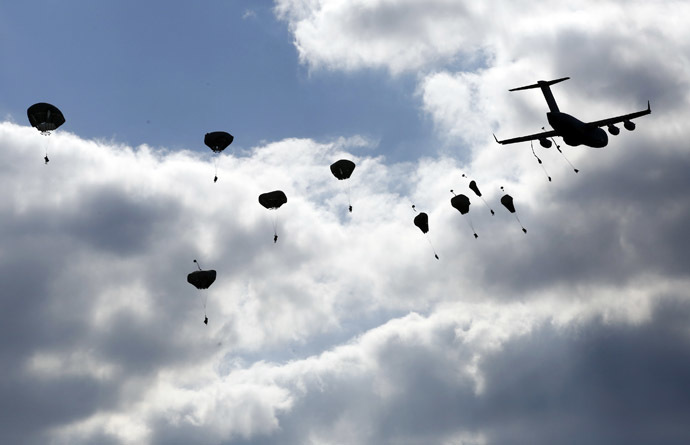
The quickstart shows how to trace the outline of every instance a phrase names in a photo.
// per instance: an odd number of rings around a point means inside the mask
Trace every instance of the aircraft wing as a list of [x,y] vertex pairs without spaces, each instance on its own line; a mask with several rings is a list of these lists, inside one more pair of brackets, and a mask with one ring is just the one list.
[[650,104],[648,100],[648,106],[646,110],[644,110],[624,115],[615,117],[592,122],[591,122],[586,125],[592,126],[601,127],[632,120],[632,119],[640,117],[651,113]]
[[559,136],[556,131],[550,130],[552,131],[547,131],[533,134],[525,136],[508,139],[503,140],[499,141],[494,134],[495,141],[501,144],[509,144],[528,141],[537,140],[545,138],[549,138]]

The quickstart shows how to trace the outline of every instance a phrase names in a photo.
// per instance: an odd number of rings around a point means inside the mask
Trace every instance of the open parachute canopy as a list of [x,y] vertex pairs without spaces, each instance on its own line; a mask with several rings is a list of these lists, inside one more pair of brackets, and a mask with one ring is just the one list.
[[187,275],[187,281],[198,289],[205,289],[209,288],[216,278],[216,270],[198,270],[191,273]]
[[355,163],[349,160],[342,159],[337,161],[330,166],[330,169],[334,176],[339,180],[344,180],[350,178],[351,174],[355,168]]
[[63,124],[65,123],[65,119],[61,111],[56,107],[47,103],[37,103],[27,108],[27,114],[30,124],[38,130],[43,133],[55,130]]
[[217,153],[221,152],[226,148],[233,142],[234,138],[231,134],[223,131],[217,131],[213,132],[207,133],[204,138],[204,142],[213,152]]
[[[330,169],[333,175],[339,180],[344,180],[350,178],[351,175],[355,168],[355,163],[349,160],[341,159],[330,165]],[[349,181],[348,184],[347,192],[348,200],[348,208],[351,213],[352,211],[352,207],[350,199]]]
[[269,192],[261,194],[258,199],[260,204],[264,207],[268,209],[277,209],[287,202],[287,198],[284,192],[280,190]]
[[[439,257],[434,248],[430,238],[428,234],[429,230],[428,217],[427,213],[421,211],[413,220],[415,226],[416,226],[422,231],[430,245],[434,254],[434,256],[438,261]],[[412,204],[412,208],[416,213],[416,206]]]
[[428,216],[425,212],[420,212],[414,219],[414,223],[422,232],[426,234],[429,230],[428,220]]
[[[287,202],[287,198],[284,192],[280,190],[270,192],[261,194],[258,199],[260,204],[267,209],[271,210],[280,208],[284,204]],[[274,243],[276,243],[278,239],[277,228],[277,217],[275,213],[273,218],[274,238]]]
[[461,214],[465,215],[469,212],[470,204],[470,200],[466,195],[462,194],[458,194],[451,198],[451,205],[458,210]]
[[470,208],[470,200],[466,195],[462,194],[455,195],[454,191],[450,190],[454,195],[451,199],[451,205],[460,212],[463,216],[466,215],[467,221],[469,225],[473,232],[475,239],[477,239],[478,235],[476,232],[472,223],[470,215],[468,215]]
[[514,208],[513,198],[509,194],[505,194],[501,199],[500,202],[508,209],[510,213],[515,213],[516,211],[515,206]]
[[471,180],[469,184],[469,188],[479,197],[483,196],[482,195],[476,183],[476,181],[472,180]]
[[527,234],[527,229],[523,226],[519,218],[514,205],[513,198],[509,194],[505,194],[500,201],[505,208],[512,214],[513,214],[520,225],[522,229],[523,233]]
[[[216,278],[216,270],[202,270],[200,265],[195,258],[194,262],[197,266],[199,270],[193,272],[187,275],[187,281],[198,289],[208,289],[215,280]],[[208,324],[208,318],[206,313],[207,299],[207,293],[198,293],[204,310],[204,324]]]
[[[476,182],[475,180],[471,180],[469,184],[469,188],[475,193],[475,195],[482,199],[482,200],[490,211],[491,215],[494,215],[494,212],[486,201],[482,196],[482,194],[478,187]],[[462,177],[465,177],[464,173]]]

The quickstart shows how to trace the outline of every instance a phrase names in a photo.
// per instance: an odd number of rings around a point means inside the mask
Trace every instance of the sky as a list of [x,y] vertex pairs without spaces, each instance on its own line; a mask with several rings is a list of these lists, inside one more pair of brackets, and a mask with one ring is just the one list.
[[[41,1],[0,3],[0,148],[0,291],[0,442],[28,444],[396,444],[486,445],[511,444],[684,444],[689,442],[690,390],[690,238],[686,234],[690,210],[690,129],[690,31],[686,25],[690,4],[678,1],[615,1],[313,0],[166,2]],[[493,140],[533,133],[547,125],[545,100],[539,90],[508,92],[512,88],[567,76],[571,79],[551,87],[560,109],[588,122],[652,107],[633,132],[623,130],[602,149],[561,146],[563,153],[534,145],[540,166],[527,143],[501,147]],[[46,137],[29,125],[25,110],[35,102],[49,102],[61,108],[67,123]],[[216,283],[203,292],[185,282],[195,260],[218,273]],[[217,157],[202,143],[205,132],[229,131],[234,143]],[[258,205],[259,193],[283,189],[289,201],[275,212]],[[339,159],[351,159],[357,165],[349,181],[337,181],[327,166]],[[471,212],[464,217],[450,205],[451,190],[471,197]],[[415,228],[413,205],[430,216],[428,235]],[[505,191],[514,197],[519,221],[499,203]],[[469,190],[469,179],[476,179],[486,204]]]

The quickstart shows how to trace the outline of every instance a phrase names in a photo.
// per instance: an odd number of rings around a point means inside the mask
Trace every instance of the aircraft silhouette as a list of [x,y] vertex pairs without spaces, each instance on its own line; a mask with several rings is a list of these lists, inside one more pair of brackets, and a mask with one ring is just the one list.
[[495,141],[501,144],[509,144],[534,140],[538,140],[543,147],[548,148],[553,144],[549,138],[561,136],[566,144],[572,146],[585,145],[590,147],[601,148],[606,146],[608,142],[608,137],[606,133],[601,127],[606,126],[610,134],[618,135],[621,129],[614,124],[622,122],[624,127],[630,131],[636,129],[632,119],[640,117],[651,113],[649,101],[647,109],[629,114],[587,123],[583,122],[576,118],[560,111],[550,89],[550,85],[569,79],[569,77],[565,77],[554,80],[546,81],[540,80],[535,84],[512,89],[508,91],[514,91],[537,88],[541,89],[550,111],[546,113],[548,122],[554,130],[499,141],[494,134]]

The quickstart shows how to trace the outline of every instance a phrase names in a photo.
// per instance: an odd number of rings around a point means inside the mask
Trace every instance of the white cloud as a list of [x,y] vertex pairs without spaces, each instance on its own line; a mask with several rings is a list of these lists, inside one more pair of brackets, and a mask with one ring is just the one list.
[[312,66],[351,70],[367,67],[387,68],[396,73],[418,68],[456,55],[459,51],[469,52],[476,49],[477,36],[481,31],[474,19],[482,7],[477,4],[443,0],[421,2],[414,0],[393,1],[389,0],[363,1],[344,1],[283,0],[276,2],[277,15],[287,21],[295,37],[295,43],[302,61]]
[[[668,150],[657,160],[643,147],[595,152],[608,155],[602,162],[586,165],[591,184],[575,178],[552,185],[520,176],[512,187],[529,234],[524,236],[498,201],[498,184],[512,182],[482,164],[480,152],[468,166],[446,157],[388,166],[382,158],[349,155],[348,148],[357,138],[321,143],[306,139],[289,139],[254,148],[244,157],[222,156],[216,185],[211,154],[157,150],[86,141],[63,131],[50,136],[52,160],[46,167],[41,160],[41,138],[31,129],[4,122],[0,128],[6,159],[0,178],[6,193],[1,200],[4,278],[9,284],[2,303],[15,309],[3,314],[3,338],[22,339],[6,345],[4,373],[31,406],[62,390],[83,395],[52,421],[35,427],[38,439],[49,437],[56,443],[104,442],[127,443],[260,443],[278,438],[299,443],[449,442],[490,443],[502,430],[488,425],[492,414],[484,412],[481,423],[462,416],[469,407],[503,396],[492,364],[543,328],[553,341],[579,327],[655,326],[657,306],[686,299],[688,255],[676,238],[690,209],[682,195],[682,177],[667,166],[667,161],[683,172],[682,151]],[[218,280],[207,292],[210,324],[204,327],[197,291],[184,281],[194,258],[218,272]],[[257,204],[258,193],[278,188],[285,190],[289,202],[278,211],[280,240],[273,245],[269,212]],[[331,176],[328,165],[340,156],[354,159],[358,165],[351,179],[354,213],[349,214],[343,184]],[[478,241],[449,202],[452,187],[470,194]],[[430,236],[442,259],[435,260],[422,234],[413,226],[411,204],[430,214]],[[472,197],[460,173],[475,173],[495,216]],[[660,213],[656,230],[634,210],[673,203],[674,211]],[[629,174],[640,161],[671,176]],[[631,191],[611,187],[609,176],[626,180]],[[39,385],[47,395],[26,396],[27,387]],[[590,186],[597,190],[597,200],[582,200]],[[658,196],[676,189],[675,196],[657,204]],[[653,257],[640,253],[655,244]],[[536,197],[550,194],[548,206]]]

